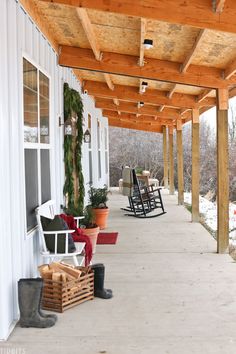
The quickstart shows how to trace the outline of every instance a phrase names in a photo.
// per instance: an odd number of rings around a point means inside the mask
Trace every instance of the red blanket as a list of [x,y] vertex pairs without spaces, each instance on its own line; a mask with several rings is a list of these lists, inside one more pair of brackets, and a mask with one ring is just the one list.
[[75,230],[73,234],[72,232],[72,235],[74,242],[85,242],[85,266],[89,265],[92,258],[92,247],[91,242],[88,236],[84,234],[82,229],[78,228],[77,229],[76,222],[73,216],[68,215],[64,214],[60,214],[60,216],[67,224],[69,229],[74,230]]

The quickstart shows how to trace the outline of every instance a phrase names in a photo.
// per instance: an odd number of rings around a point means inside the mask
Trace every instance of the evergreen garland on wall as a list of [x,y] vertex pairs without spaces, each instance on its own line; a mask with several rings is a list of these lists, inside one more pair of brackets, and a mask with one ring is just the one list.
[[64,152],[65,174],[65,182],[63,192],[66,198],[66,212],[73,215],[82,215],[84,206],[84,197],[85,193],[84,186],[84,180],[82,172],[82,165],[81,161],[82,157],[83,129],[83,104],[80,95],[76,90],[70,88],[66,82],[64,85],[64,123],[68,119],[72,119],[72,117],[78,117],[72,128],[73,135],[65,135],[64,140]]

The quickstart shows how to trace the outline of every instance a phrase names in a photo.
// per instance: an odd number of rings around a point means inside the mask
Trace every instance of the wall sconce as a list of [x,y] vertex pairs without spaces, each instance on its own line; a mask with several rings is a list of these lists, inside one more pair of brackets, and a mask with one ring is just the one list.
[[64,134],[67,135],[72,135],[72,121],[69,117],[65,122],[64,125]]
[[72,121],[73,117],[72,119],[68,118],[63,124],[62,121],[61,117],[59,117],[59,127],[64,126],[64,134],[67,135],[72,135]]
[[141,84],[140,91],[140,93],[145,93],[146,90],[148,86],[148,82],[143,81]]
[[153,48],[153,40],[149,39],[144,39],[143,46],[144,44],[144,48],[148,50],[149,49]]
[[89,129],[87,129],[84,134],[84,142],[86,143],[90,143],[91,141],[91,135]]

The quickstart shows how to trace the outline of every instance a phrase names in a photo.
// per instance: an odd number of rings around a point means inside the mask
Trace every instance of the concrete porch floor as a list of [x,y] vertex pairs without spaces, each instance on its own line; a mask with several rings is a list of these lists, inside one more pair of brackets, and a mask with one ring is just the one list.
[[110,199],[111,212],[109,219],[109,230],[119,231],[118,244],[98,246],[94,262],[103,262],[106,267],[106,287],[113,289],[114,297],[110,300],[95,299],[68,310],[63,314],[59,314],[57,324],[50,329],[16,328],[6,343],[0,343],[0,351],[5,348],[21,348],[25,354],[64,353],[95,354],[99,353],[116,354],[180,354],[235,353],[236,349],[236,263],[227,255],[216,255],[216,243],[205,229],[199,224],[190,223],[191,215],[183,206],[177,206],[176,196],[170,196],[164,191],[164,201],[167,214],[157,218],[144,220],[124,216],[120,208],[126,205],[127,199],[114,191]]

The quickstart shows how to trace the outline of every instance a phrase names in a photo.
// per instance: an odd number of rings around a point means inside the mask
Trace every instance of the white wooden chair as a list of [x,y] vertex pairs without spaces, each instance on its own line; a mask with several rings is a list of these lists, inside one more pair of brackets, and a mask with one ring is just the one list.
[[[57,258],[61,259],[66,258],[72,258],[75,266],[84,265],[84,258],[83,254],[85,243],[83,242],[75,242],[76,250],[72,253],[68,253],[68,234],[74,232],[74,230],[45,231],[43,230],[41,220],[41,215],[52,220],[55,216],[55,203],[52,199],[48,201],[35,209],[38,226],[39,233],[41,240],[42,244],[42,248],[41,253],[42,257],[47,258],[51,263]],[[55,248],[54,246],[55,251],[54,253],[50,252],[47,248],[45,239],[45,235],[55,235]],[[62,234],[66,235],[65,240],[65,253],[57,253],[57,249],[58,235]],[[76,217],[77,225],[79,227],[79,221],[84,217]]]

